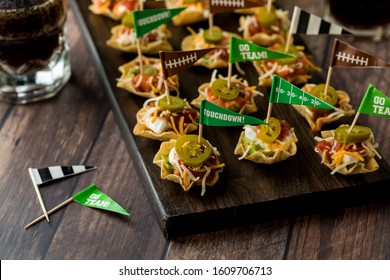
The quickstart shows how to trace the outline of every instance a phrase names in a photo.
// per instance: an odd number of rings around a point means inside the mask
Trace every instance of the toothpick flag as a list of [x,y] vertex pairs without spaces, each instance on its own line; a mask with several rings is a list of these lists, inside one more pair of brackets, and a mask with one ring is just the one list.
[[43,184],[49,181],[75,175],[95,169],[96,169],[96,166],[74,165],[70,166],[52,166],[44,168],[30,168],[29,171],[31,170],[30,175],[32,180],[34,184],[39,185]]
[[276,75],[273,75],[272,80],[272,85],[270,95],[270,103],[276,103],[291,104],[307,106],[336,110],[336,108],[316,97],[300,89],[284,79]]
[[264,6],[266,1],[264,0],[209,0],[209,7],[210,13],[223,13],[240,9]]
[[390,98],[385,95],[377,89],[372,85],[370,84],[367,89],[367,90],[359,107],[358,112],[360,113],[372,115],[380,117],[383,117],[390,118]]
[[74,200],[82,205],[89,207],[96,208],[108,211],[110,211],[125,215],[131,215],[117,203],[108,196],[99,190],[93,183],[92,185],[81,191],[72,197]]
[[265,60],[281,58],[293,58],[296,56],[286,53],[273,51],[266,48],[261,47],[257,45],[238,38],[233,36],[230,39],[230,48],[229,63],[241,62],[246,61],[250,61]]
[[202,100],[200,106],[200,113],[199,124],[205,124],[209,126],[241,126],[248,125],[267,124],[267,123],[259,119],[249,116],[237,113],[227,109],[223,108],[212,103],[206,100]]
[[382,60],[364,52],[355,48],[348,44],[336,39],[334,42],[334,44],[330,64],[330,66],[341,67],[377,67],[390,68],[390,64]]
[[136,38],[138,38],[172,19],[176,15],[182,11],[187,8],[162,9],[156,9],[137,11],[132,12],[133,16],[134,26],[136,33]]
[[190,67],[197,61],[212,50],[215,48],[208,48],[206,49],[195,50],[187,51],[172,51],[168,52],[162,51],[159,52],[160,57],[164,76],[165,79],[182,71]]
[[295,5],[289,32],[292,34],[305,34],[309,35],[328,34],[332,35],[351,34],[350,32],[344,29],[340,26],[336,24],[326,21],[320,17],[316,15],[307,12],[296,6]]
[[[93,184],[63,202],[52,209],[48,211],[48,214],[52,214],[73,201],[75,201],[82,205],[89,207],[96,208],[108,211],[110,211],[125,215],[131,215],[125,210],[117,203],[105,194],[103,193]],[[45,215],[42,215],[24,227],[26,229],[37,223],[45,218]]]

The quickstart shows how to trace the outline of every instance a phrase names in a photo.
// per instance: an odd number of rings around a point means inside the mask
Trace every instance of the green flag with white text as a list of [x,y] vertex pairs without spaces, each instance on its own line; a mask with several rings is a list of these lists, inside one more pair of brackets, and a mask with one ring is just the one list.
[[117,203],[105,194],[103,193],[93,184],[85,189],[76,194],[72,197],[74,200],[82,205],[89,207],[110,211],[118,213],[125,215],[131,215]]
[[248,125],[267,124],[267,123],[259,119],[249,116],[237,113],[227,109],[223,108],[212,103],[206,100],[202,100],[200,106],[200,113],[199,124],[205,124],[209,126],[241,126]]
[[161,25],[167,22],[186,8],[185,6],[184,8],[164,9],[156,9],[136,11],[132,12],[133,16],[134,26],[136,34],[136,38],[139,38],[149,32]]
[[385,95],[377,89],[372,85],[370,84],[367,89],[367,90],[359,107],[358,112],[360,113],[372,115],[382,117],[390,118],[390,98]]
[[246,61],[253,61],[274,59],[283,58],[294,58],[295,56],[290,54],[269,50],[268,48],[264,48],[257,45],[238,38],[233,36],[230,39],[230,48],[229,63],[241,62]]
[[273,75],[272,80],[272,85],[270,95],[270,103],[276,103],[291,104],[307,106],[329,109],[338,110],[331,105],[312,95],[300,89],[284,79],[276,75]]

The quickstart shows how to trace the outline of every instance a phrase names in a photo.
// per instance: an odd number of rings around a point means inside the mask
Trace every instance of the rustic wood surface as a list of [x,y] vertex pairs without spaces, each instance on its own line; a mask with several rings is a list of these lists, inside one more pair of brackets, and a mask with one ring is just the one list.
[[[0,259],[7,259],[388,259],[390,255],[389,230],[390,205],[387,198],[381,198],[380,202],[366,203],[361,206],[332,211],[321,214],[303,216],[255,225],[180,238],[168,241],[164,238],[155,218],[139,176],[134,169],[134,160],[129,154],[107,101],[104,89],[82,34],[73,15],[70,11],[67,22],[72,54],[72,78],[61,94],[50,100],[20,107],[0,102],[0,209],[1,213],[0,228]],[[54,182],[40,189],[48,210],[93,182],[124,207],[132,212],[132,217],[123,217],[86,208],[74,203],[50,217],[51,223],[42,222],[25,231],[23,226],[39,215],[41,211],[27,171],[28,167],[39,167],[58,164],[77,164],[81,163],[98,165],[97,170],[59,182]],[[369,71],[336,70],[333,76],[335,82],[349,88],[361,97],[369,81],[386,93],[389,89],[389,69],[373,69]],[[385,159],[390,159],[388,120],[380,118],[361,116],[360,121],[375,128],[376,141],[380,143],[380,151]],[[357,40],[354,44],[385,60],[390,62],[389,40],[377,44],[366,40]],[[308,48],[315,54],[328,39],[321,38],[307,41]],[[321,6],[302,1],[293,1],[305,9],[320,14]],[[292,11],[292,4],[287,1],[278,1],[280,5]]]

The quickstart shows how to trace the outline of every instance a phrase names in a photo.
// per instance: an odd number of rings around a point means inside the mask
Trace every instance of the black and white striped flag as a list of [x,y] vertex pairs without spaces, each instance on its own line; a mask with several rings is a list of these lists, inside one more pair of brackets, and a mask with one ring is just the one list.
[[75,175],[81,173],[89,171],[97,168],[96,166],[74,165],[70,166],[52,166],[44,168],[29,168],[31,178],[34,184],[40,185],[49,181]]
[[309,13],[296,6],[295,6],[291,22],[290,29],[290,34],[305,34],[310,35],[327,34],[334,35],[349,34],[353,34],[338,25],[333,23],[328,22],[324,20],[320,17]]

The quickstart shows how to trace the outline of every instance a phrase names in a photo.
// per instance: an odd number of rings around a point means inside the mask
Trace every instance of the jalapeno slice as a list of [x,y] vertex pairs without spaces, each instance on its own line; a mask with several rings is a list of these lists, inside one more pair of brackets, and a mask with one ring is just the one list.
[[[325,84],[317,84],[310,92],[310,94],[324,101],[333,106],[336,106],[338,102],[338,96],[336,90],[331,86],[329,86],[326,94],[324,94],[325,86]],[[329,110],[330,109],[326,109],[314,107],[309,107],[310,110],[314,112],[319,114],[328,112]]]
[[[157,75],[159,71],[157,68],[151,65],[144,65],[143,72],[144,75],[153,76]],[[128,72],[134,75],[136,75],[140,74],[140,68],[138,67],[133,70],[134,71]]]
[[[299,56],[299,51],[296,47],[295,45],[290,45],[287,53],[296,56],[292,58],[283,58],[275,59],[275,61],[282,65],[291,64],[295,63],[298,60]],[[280,45],[276,50],[276,51],[281,52],[285,52],[285,45]]]
[[223,38],[223,33],[221,29],[219,27],[215,26],[214,26],[212,30],[208,29],[204,30],[203,35],[204,40],[208,43],[215,44],[217,44],[221,42]]
[[260,130],[258,136],[259,139],[266,143],[271,143],[275,141],[278,137],[281,131],[281,126],[278,119],[271,117],[269,120],[268,125],[262,125],[260,126]]
[[363,126],[355,125],[350,133],[348,133],[350,126],[348,125],[343,125],[335,129],[334,136],[334,140],[341,143],[360,143],[364,141],[369,139],[371,135],[371,129],[367,127]]
[[260,7],[256,11],[258,23],[263,26],[270,26],[277,23],[278,22],[278,18],[276,13],[275,11],[275,7],[272,7],[270,11],[271,12],[268,12],[266,7],[264,6]]
[[[132,13],[128,13],[126,14],[125,14],[121,21],[121,24],[129,28],[133,28],[134,26],[133,18]],[[107,2],[109,2],[108,0]]]
[[168,100],[167,97],[164,97],[158,100],[157,106],[162,110],[168,110],[172,112],[180,111],[184,108],[185,104],[185,101],[182,99],[178,97],[174,96],[170,96],[169,101],[170,101],[168,104]]
[[186,165],[193,166],[198,166],[205,162],[205,161],[209,159],[212,153],[212,148],[208,142],[203,138],[201,138],[201,143],[198,143],[198,135],[181,135],[177,140],[175,145],[175,149],[178,156]]
[[232,83],[231,84],[229,88],[228,87],[228,81],[224,79],[216,79],[212,82],[211,87],[212,93],[218,97],[225,100],[234,100],[239,94],[239,88],[236,84]]
[[325,88],[325,84],[318,84],[312,89],[310,93],[318,98],[319,98],[324,101],[333,106],[337,105],[338,97],[336,90],[331,86],[328,86],[328,89],[326,95],[324,92]]

